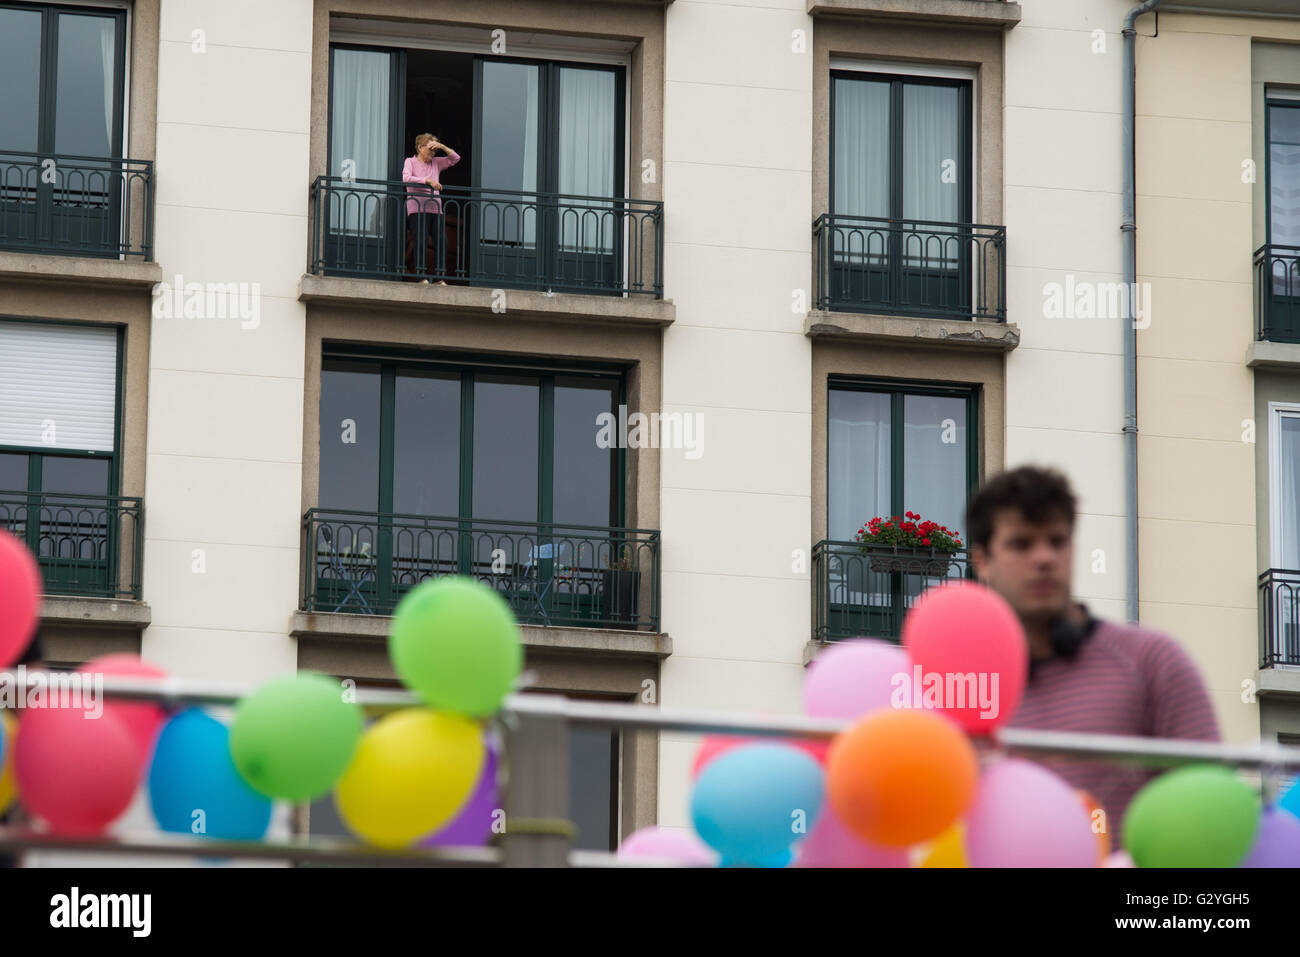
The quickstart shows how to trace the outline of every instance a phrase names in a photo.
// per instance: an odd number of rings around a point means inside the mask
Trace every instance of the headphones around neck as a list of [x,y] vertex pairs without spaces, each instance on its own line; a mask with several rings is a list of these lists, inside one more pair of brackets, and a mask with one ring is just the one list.
[[1083,604],[1078,603],[1085,616],[1085,622],[1081,624],[1074,622],[1068,616],[1063,616],[1055,621],[1051,628],[1049,637],[1054,657],[1073,659],[1077,656],[1084,643],[1095,629],[1098,623]]

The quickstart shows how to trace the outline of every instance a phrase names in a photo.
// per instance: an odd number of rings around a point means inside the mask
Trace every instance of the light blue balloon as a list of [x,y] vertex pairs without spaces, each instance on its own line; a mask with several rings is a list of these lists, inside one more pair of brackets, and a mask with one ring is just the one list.
[[1277,803],[1277,808],[1287,812],[1300,819],[1300,779],[1299,777]]
[[148,782],[151,810],[161,829],[171,832],[234,840],[257,840],[264,836],[270,822],[272,801],[251,788],[237,771],[229,751],[229,728],[197,707],[179,713],[165,724],[156,741]]
[[792,850],[785,850],[771,857],[756,862],[750,863],[728,859],[722,859],[719,863],[719,867],[736,868],[746,867],[769,868],[785,868],[791,865],[794,856]]
[[[790,845],[810,833],[824,802],[824,776],[822,767],[806,752],[786,745],[756,744],[731,748],[707,764],[697,779],[690,804],[694,826],[700,837],[730,862],[744,862],[759,866],[786,866]],[[777,863],[784,852],[787,856],[783,863]]]

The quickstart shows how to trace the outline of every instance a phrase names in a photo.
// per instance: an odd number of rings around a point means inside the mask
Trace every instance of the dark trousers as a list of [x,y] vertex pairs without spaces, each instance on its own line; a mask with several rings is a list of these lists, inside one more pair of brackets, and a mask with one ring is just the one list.
[[439,211],[422,211],[407,214],[406,265],[407,273],[441,279],[445,270],[445,215]]

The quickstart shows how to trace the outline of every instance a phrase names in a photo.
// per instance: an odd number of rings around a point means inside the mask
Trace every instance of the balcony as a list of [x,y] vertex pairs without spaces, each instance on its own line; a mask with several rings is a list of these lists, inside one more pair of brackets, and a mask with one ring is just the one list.
[[16,252],[98,259],[121,259],[145,263],[151,261],[153,217],[152,162],[127,159],[0,151],[0,249]]
[[318,509],[311,509],[305,514],[301,611],[367,615],[389,615],[406,592],[424,580],[450,575],[471,575],[496,590],[506,600],[522,624],[564,627],[658,632],[660,619],[659,532],[642,529],[508,522]]
[[869,637],[896,641],[900,638],[903,617],[923,592],[930,587],[971,576],[968,553],[964,549],[947,555],[918,557],[905,553],[867,556],[857,542],[823,540],[813,548],[814,617],[813,638],[820,642],[856,637]]
[[1256,339],[1261,342],[1300,343],[1300,246],[1264,245],[1254,253]]
[[39,561],[45,596],[128,600],[140,601],[143,540],[143,520],[142,499],[134,497],[15,491],[0,491],[0,527],[26,542]]
[[406,235],[407,185],[400,181],[365,180],[320,176],[313,182],[311,270],[314,275],[415,282],[426,279],[451,285],[660,300],[663,293],[663,203],[656,201],[447,186],[439,194],[445,221],[443,249]]
[[1258,581],[1260,624],[1260,669],[1268,669],[1283,666],[1300,666],[1300,570],[1270,569],[1260,574]]
[[816,309],[878,315],[1006,323],[1005,227],[826,214],[814,221],[814,238],[817,260]]

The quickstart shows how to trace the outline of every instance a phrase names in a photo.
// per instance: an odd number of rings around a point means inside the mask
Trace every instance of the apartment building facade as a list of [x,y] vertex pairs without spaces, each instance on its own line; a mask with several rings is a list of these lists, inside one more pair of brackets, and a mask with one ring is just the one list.
[[[380,685],[393,682],[383,641],[393,606],[418,581],[470,573],[498,589],[522,620],[531,690],[657,706],[796,712],[804,666],[831,641],[863,633],[896,639],[905,608],[927,587],[969,573],[966,557],[890,565],[864,557],[853,538],[869,517],[915,511],[960,531],[970,491],[1002,467],[1034,460],[1064,467],[1081,495],[1075,589],[1097,614],[1122,619],[1127,609],[1123,316],[1098,311],[1096,291],[1122,280],[1122,3],[979,0],[483,0],[285,0],[271,4],[198,0],[0,3],[0,163],[0,523],[33,544],[46,574],[41,651],[57,667],[127,649],[179,675],[253,682],[300,667]],[[1137,19],[1137,263],[1150,314],[1136,323],[1140,620],[1178,635],[1200,663],[1231,740],[1299,733],[1296,634],[1292,413],[1300,414],[1292,328],[1299,165],[1290,104],[1300,89],[1300,24],[1276,0],[1248,0],[1238,17],[1177,7]],[[587,731],[574,734],[570,773],[580,847],[605,848],[644,824],[686,827],[692,736]],[[434,133],[460,160],[440,171],[438,199],[402,179],[420,133]],[[339,828],[327,800],[295,816],[298,828],[328,834]]]

